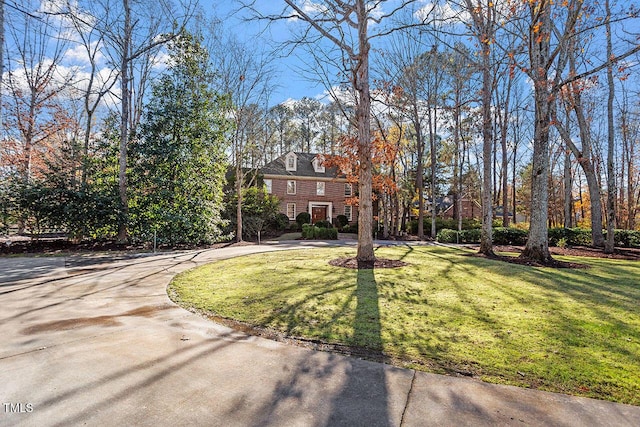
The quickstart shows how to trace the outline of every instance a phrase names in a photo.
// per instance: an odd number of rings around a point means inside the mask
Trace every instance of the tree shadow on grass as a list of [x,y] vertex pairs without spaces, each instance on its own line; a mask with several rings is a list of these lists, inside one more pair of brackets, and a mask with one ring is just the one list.
[[[332,412],[327,425],[353,425],[348,421],[358,420],[358,425],[369,425],[386,426],[394,424],[390,419],[388,391],[384,365],[375,363],[358,363],[354,360],[350,364],[344,385],[340,393],[334,397],[332,404]],[[374,270],[366,265],[359,265],[357,273],[357,282],[355,294],[357,304],[356,307],[353,332],[355,345],[367,348],[372,355],[377,355],[384,360],[378,287],[375,277]]]

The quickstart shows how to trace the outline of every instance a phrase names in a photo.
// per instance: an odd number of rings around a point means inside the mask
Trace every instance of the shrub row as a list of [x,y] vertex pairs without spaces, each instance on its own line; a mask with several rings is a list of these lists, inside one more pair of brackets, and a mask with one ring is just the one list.
[[336,228],[332,228],[320,227],[308,224],[302,224],[302,239],[315,240],[313,239],[322,240],[337,240],[338,236],[338,231]]
[[579,228],[565,228],[559,227],[557,228],[550,228],[548,232],[549,236],[549,245],[552,246],[564,245],[575,246],[588,246],[592,245],[591,229]]
[[[457,229],[457,219],[443,218],[438,217],[436,220],[436,233],[444,229],[449,229],[453,230]],[[481,221],[474,219],[462,219],[462,229],[465,230],[477,229],[481,227]],[[411,220],[407,225],[409,233],[413,234],[417,234],[418,228],[418,220]],[[430,234],[431,226],[431,217],[423,219],[424,232],[428,235]]]
[[[444,243],[479,243],[481,236],[481,230],[477,229],[463,230],[459,232],[451,229],[443,229],[437,234],[436,241]],[[497,227],[493,229],[493,243],[497,245],[523,245],[526,243],[527,235],[527,231],[516,228],[511,228]]]
[[[632,248],[640,248],[640,230],[615,230],[614,239],[616,246]],[[606,237],[606,231],[605,234]]]
[[[591,230],[580,228],[551,228],[549,231],[549,246],[563,245],[576,246],[592,246]],[[510,227],[506,228],[502,227],[497,227],[493,229],[493,243],[497,245],[522,245],[526,244],[528,234],[526,230]],[[481,233],[480,229],[463,230],[459,232],[452,229],[442,229],[437,234],[436,241],[443,243],[479,243]],[[640,231],[632,230],[615,230],[614,240],[616,246],[625,247],[640,248]]]

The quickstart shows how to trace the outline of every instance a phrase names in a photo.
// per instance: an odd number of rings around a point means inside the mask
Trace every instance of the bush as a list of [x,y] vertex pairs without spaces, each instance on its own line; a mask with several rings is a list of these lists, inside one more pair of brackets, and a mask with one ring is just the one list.
[[[458,224],[456,219],[438,217],[436,220],[436,233],[443,229],[457,230]],[[481,227],[481,221],[474,219],[462,219],[462,230],[476,229]],[[408,223],[407,227],[410,234],[417,234],[418,228],[418,220],[412,220]],[[423,221],[425,233],[429,234],[431,229],[431,217],[425,217]]]
[[493,229],[493,243],[497,245],[522,245],[526,244],[527,237],[528,235],[527,231],[516,228],[508,227],[497,227]]
[[358,233],[358,225],[356,224],[352,224],[354,225],[347,225],[341,228],[341,232],[345,233],[356,234]]
[[338,215],[336,218],[336,224],[338,228],[342,228],[350,224],[346,215]]
[[592,237],[590,229],[578,228],[573,228],[569,229],[568,228],[567,244],[577,246],[592,246]]
[[460,243],[480,243],[481,231],[480,229],[470,229],[468,230],[463,230],[459,232],[459,239]]
[[568,244],[568,236],[569,234],[568,229],[560,227],[558,228],[549,228],[548,232],[549,240],[549,246],[557,246],[558,242],[562,239]]
[[640,231],[634,230],[615,230],[614,235],[615,245],[618,246],[632,248],[640,248]]
[[270,224],[274,230],[279,231],[284,231],[288,227],[290,223],[289,219],[287,215],[283,213],[278,213],[273,219],[271,224]]
[[337,240],[338,236],[338,231],[334,228],[328,228],[318,227],[313,225],[307,224],[303,224],[302,229],[302,238],[310,240]]
[[325,220],[320,220],[322,221],[318,221],[314,224],[316,227],[325,228],[331,228],[333,227],[331,223],[329,221]]
[[557,246],[559,241],[563,240],[563,243],[568,246],[592,246],[592,241],[591,230],[582,228],[551,228],[549,231],[549,246]]
[[458,233],[456,230],[448,229],[443,229],[438,232],[438,233],[436,237],[436,240],[441,243],[457,243],[458,241]]
[[310,224],[311,222],[311,215],[307,212],[300,212],[296,217],[296,222],[301,228],[303,224]]

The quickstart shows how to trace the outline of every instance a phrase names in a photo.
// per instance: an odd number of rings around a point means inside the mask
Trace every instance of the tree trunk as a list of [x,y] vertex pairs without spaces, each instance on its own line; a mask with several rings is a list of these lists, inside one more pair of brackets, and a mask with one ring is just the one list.
[[[605,243],[604,252],[610,254],[614,252],[615,238],[614,240],[615,220],[616,213],[615,210],[616,185],[614,167],[614,104],[615,88],[613,76],[612,63],[607,66],[608,95],[607,104],[608,139],[607,174],[607,237]],[[605,0],[606,18],[607,57],[611,58],[613,54],[612,48],[610,18],[611,18],[610,4],[609,0]]]
[[460,91],[456,89],[455,96],[456,97],[454,111],[454,122],[453,137],[455,146],[454,159],[454,215],[457,225],[457,230],[461,232],[462,225],[461,204],[461,200],[462,185],[461,187],[462,175],[461,171],[462,169],[461,158],[460,153],[461,149],[460,145]]
[[550,114],[550,104],[552,95],[548,89],[548,83],[546,73],[535,81],[534,95],[535,99],[535,130],[533,144],[533,164],[531,188],[531,215],[529,235],[525,248],[520,256],[548,264],[552,259],[548,244],[548,188],[549,166],[549,128],[551,123]]
[[502,120],[501,133],[502,165],[502,189],[503,227],[509,227],[510,218],[509,220],[508,197],[508,166],[507,143],[507,135],[510,112],[509,110],[510,106],[512,79],[509,75],[508,80],[505,104],[504,109],[504,115]]
[[436,177],[437,171],[437,104],[434,109],[433,120],[433,130],[430,142],[431,177],[431,192],[432,196],[431,219],[431,230],[430,234],[432,239],[435,239],[437,231],[436,224],[436,217],[438,204],[437,199]]
[[572,179],[571,172],[572,174],[571,161],[571,151],[567,148],[565,148],[564,167],[564,228],[572,228]]
[[121,94],[122,98],[120,132],[119,157],[119,190],[121,215],[119,220],[117,241],[124,244],[128,238],[127,233],[128,211],[127,182],[126,167],[127,169],[127,153],[129,133],[129,124],[130,102],[129,61],[131,37],[132,31],[129,0],[123,0],[124,18],[124,32],[122,42],[122,57],[120,74],[121,82]]
[[4,53],[5,41],[4,18],[4,0],[0,0],[0,140],[3,136],[1,135],[4,131],[3,120],[4,117],[3,112],[3,101],[2,94],[4,90],[3,82],[4,64]]
[[418,226],[417,230],[418,238],[422,240],[424,237],[424,162],[423,158],[424,154],[424,138],[422,132],[420,117],[419,115],[417,101],[414,100],[413,105],[413,119],[416,136],[417,165],[416,166],[416,189],[418,193]]
[[483,79],[482,100],[483,104],[482,108],[483,116],[483,174],[482,197],[482,225],[480,247],[479,252],[486,255],[493,255],[492,228],[493,215],[492,204],[493,200],[492,193],[492,164],[493,132],[491,112],[492,78],[490,64],[490,49],[488,45],[483,47]]
[[359,175],[359,201],[357,262],[366,264],[375,262],[372,233],[373,229],[372,182],[372,151],[370,133],[370,123],[371,105],[369,81],[369,54],[370,46],[367,33],[368,18],[366,1],[358,0],[355,5],[358,18],[358,30],[359,50],[354,77],[354,87],[358,94],[358,103],[356,109],[356,115],[358,130],[358,154],[360,166]]

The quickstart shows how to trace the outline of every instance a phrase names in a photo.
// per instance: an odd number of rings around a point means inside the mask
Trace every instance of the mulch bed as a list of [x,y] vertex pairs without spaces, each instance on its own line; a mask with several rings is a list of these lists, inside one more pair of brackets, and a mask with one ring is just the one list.
[[354,257],[350,258],[342,258],[336,259],[329,261],[329,264],[333,266],[348,268],[353,269],[363,269],[386,268],[395,268],[402,267],[408,265],[408,263],[399,260],[395,260],[382,258],[376,258],[374,262],[360,262]]
[[[616,248],[613,254],[606,254],[602,248],[584,247],[567,247],[563,248],[557,247],[549,247],[551,255],[586,257],[640,261],[640,249],[634,248]],[[473,256],[485,257],[499,260],[510,263],[538,267],[565,268],[589,268],[586,265],[572,262],[568,262],[552,259],[549,262],[543,263],[526,258],[497,255],[487,257],[485,254],[473,254]],[[495,252],[511,252],[521,254],[525,246],[499,245],[493,247]],[[472,247],[474,250],[478,247]]]

